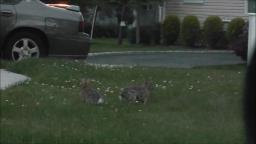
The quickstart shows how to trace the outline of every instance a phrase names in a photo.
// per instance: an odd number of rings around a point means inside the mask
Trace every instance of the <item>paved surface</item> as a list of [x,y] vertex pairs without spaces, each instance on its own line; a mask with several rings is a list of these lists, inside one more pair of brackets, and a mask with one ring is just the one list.
[[221,65],[240,64],[244,63],[243,61],[232,52],[226,51],[214,51],[210,52],[208,51],[202,52],[204,51],[192,52],[184,52],[178,51],[180,52],[143,52],[113,53],[90,54],[88,58],[87,62],[91,64],[103,64],[112,65],[135,66],[141,66],[158,67],[181,68],[191,68],[199,66],[208,66]]
[[25,80],[30,80],[30,78],[19,74],[14,74],[16,73],[9,72],[3,69],[0,69],[0,90],[4,90],[12,86],[19,84],[22,84],[20,83],[27,81]]

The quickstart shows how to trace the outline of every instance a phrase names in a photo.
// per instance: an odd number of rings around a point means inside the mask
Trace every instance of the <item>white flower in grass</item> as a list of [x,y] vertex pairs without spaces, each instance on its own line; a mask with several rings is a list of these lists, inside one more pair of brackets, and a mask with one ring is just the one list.
[[207,80],[212,80],[212,77],[210,76],[206,77],[209,79]]
[[6,98],[5,102],[9,102],[8,98],[7,100]]
[[139,108],[138,112],[142,112],[141,108],[140,110]]
[[168,87],[166,86],[162,86],[162,89],[166,89]]
[[98,88],[96,89],[100,91],[102,89]]
[[131,82],[135,82],[135,80],[131,80]]
[[158,88],[159,86],[159,84],[155,84],[155,87]]
[[36,105],[39,106],[41,104],[38,102],[36,102]]
[[192,74],[188,73],[187,72],[186,76],[190,76]]
[[23,105],[22,103],[21,107],[25,107],[24,103]]
[[189,90],[193,90],[194,88],[194,86],[192,84],[189,88]]
[[198,79],[197,82],[198,84],[201,83]]
[[201,92],[201,89],[196,90],[199,92]]
[[239,74],[241,74],[240,70],[238,73]]
[[72,88],[76,88],[76,85],[72,85]]

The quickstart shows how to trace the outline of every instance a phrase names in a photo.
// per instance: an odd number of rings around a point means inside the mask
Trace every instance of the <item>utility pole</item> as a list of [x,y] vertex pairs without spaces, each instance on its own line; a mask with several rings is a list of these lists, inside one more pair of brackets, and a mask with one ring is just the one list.
[[248,0],[248,7],[249,23],[249,29],[248,46],[248,62],[249,64],[251,60],[254,52],[256,52],[256,24],[256,0]]
[[96,5],[94,12],[92,24],[91,29],[91,35],[90,39],[92,40],[93,38],[94,30],[97,17],[98,11],[98,5]]

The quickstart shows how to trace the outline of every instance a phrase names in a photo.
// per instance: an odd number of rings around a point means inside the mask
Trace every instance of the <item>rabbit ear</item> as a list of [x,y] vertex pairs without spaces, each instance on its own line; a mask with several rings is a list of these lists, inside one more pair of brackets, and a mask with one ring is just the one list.
[[90,84],[90,80],[84,78],[82,79],[81,80],[81,85],[89,85]]

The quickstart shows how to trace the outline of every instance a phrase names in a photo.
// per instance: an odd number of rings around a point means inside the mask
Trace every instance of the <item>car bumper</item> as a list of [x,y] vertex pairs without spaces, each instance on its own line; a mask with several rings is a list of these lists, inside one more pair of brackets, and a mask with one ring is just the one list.
[[55,56],[80,58],[86,58],[90,50],[90,39],[88,34],[84,33],[78,33],[77,35],[67,36],[57,36],[57,35],[49,37],[50,46],[49,51],[49,56]]

